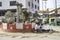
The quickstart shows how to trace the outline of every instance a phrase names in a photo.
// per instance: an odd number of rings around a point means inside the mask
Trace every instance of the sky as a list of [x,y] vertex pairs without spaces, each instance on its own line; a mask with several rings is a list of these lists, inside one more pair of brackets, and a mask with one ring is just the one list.
[[[53,10],[55,7],[55,0],[47,0],[46,4],[46,8],[50,9],[48,10]],[[60,0],[57,0],[57,7],[60,7]],[[42,0],[40,0],[40,10],[42,10]],[[43,10],[45,7],[43,2],[43,7],[44,5]]]

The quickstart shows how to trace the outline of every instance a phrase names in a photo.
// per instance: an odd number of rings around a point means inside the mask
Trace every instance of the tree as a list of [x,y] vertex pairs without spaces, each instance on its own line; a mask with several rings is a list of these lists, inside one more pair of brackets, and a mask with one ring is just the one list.
[[33,18],[38,17],[39,17],[39,15],[37,11],[36,11],[33,16],[35,17]]
[[15,17],[14,13],[10,12],[12,11],[8,11],[5,13],[5,17],[3,21],[9,23],[13,23],[14,21],[14,17]]
[[23,7],[22,3],[16,2],[17,10],[17,22],[21,22],[22,19],[20,18],[23,16],[22,13],[22,7]]
[[[21,8],[24,6],[20,3],[19,5],[18,1],[16,5],[17,5],[17,9],[18,15],[17,13],[18,17],[17,15],[18,20],[17,21],[21,20],[20,21],[20,23],[22,19],[20,18],[19,20],[19,17],[22,17],[23,15],[24,20],[23,18],[24,21],[29,19],[30,12],[29,11],[28,13],[26,8]],[[20,5],[20,9],[19,7]],[[19,15],[19,13],[20,13],[20,14]]]
[[14,17],[14,15],[11,11],[7,11],[5,15],[6,18]]
[[27,19],[28,21],[30,13],[25,10],[23,13],[26,21]]

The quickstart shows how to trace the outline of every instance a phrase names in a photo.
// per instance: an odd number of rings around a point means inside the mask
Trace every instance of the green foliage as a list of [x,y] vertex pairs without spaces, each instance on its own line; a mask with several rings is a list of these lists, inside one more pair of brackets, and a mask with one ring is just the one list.
[[8,17],[9,18],[10,17],[14,17],[14,15],[11,11],[7,11],[5,15],[6,19]]
[[30,19],[29,18],[30,13],[26,11],[23,12],[25,19],[26,20]]
[[24,7],[23,6],[20,2],[20,7]]
[[11,20],[8,20],[10,21],[7,23],[11,24],[15,21]]
[[37,10],[33,16],[35,17],[39,17],[39,13],[38,15]]
[[7,11],[5,14],[5,19],[4,17],[3,22],[12,24],[14,21],[14,15],[11,11]]

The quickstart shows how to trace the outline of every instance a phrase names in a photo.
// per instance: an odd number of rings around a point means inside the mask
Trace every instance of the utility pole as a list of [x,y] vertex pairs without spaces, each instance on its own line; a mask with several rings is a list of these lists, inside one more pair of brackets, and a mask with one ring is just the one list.
[[57,14],[57,0],[55,0],[55,17]]
[[22,4],[20,4],[17,2],[16,1],[17,11],[17,23],[19,23],[20,18],[21,14],[21,10]]
[[42,10],[44,10],[43,7],[43,0],[42,1]]
[[57,13],[57,0],[55,0],[55,25],[57,25],[56,21]]
[[47,10],[47,2],[46,4],[47,0],[42,0],[42,9],[45,10],[43,9]]
[[[44,15],[46,13],[47,9],[47,5],[46,7],[47,3],[46,4],[47,0],[42,0],[42,7],[43,13]],[[43,16],[47,17],[45,15]]]

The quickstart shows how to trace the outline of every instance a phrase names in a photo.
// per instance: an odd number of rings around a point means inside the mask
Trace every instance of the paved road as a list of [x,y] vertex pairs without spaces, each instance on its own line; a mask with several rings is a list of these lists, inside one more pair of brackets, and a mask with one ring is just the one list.
[[21,33],[13,33],[11,34],[0,34],[0,40],[60,40],[60,33],[38,33],[40,34],[36,33],[23,33],[25,34]]

